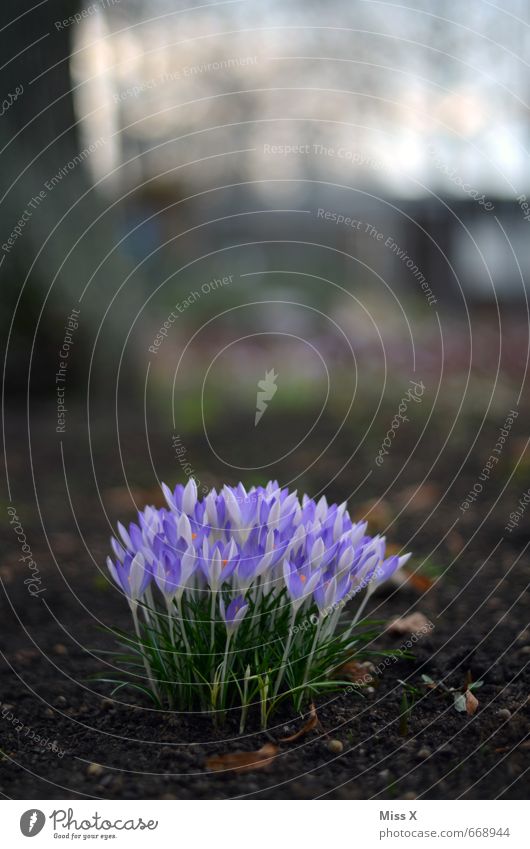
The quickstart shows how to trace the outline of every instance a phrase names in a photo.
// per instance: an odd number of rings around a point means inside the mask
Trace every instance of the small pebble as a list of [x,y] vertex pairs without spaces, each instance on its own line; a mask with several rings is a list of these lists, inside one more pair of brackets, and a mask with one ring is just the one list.
[[387,781],[390,777],[390,771],[389,769],[385,769],[381,771],[380,770],[379,775],[383,781]]
[[424,747],[419,750],[417,754],[418,758],[422,759],[426,759],[430,757],[432,753],[431,754],[431,750],[426,747]]
[[53,646],[53,650],[55,654],[60,655],[67,655],[68,651],[65,645],[58,643]]
[[100,764],[96,763],[91,763],[88,767],[86,771],[87,775],[94,777],[100,776],[103,772],[103,768]]
[[416,794],[412,792],[408,792],[404,794],[402,798],[405,800],[413,800],[417,798]]
[[67,701],[65,697],[61,694],[56,700],[55,704],[59,707],[64,707],[67,705]]
[[507,708],[502,708],[504,709],[500,709],[497,711],[497,715],[500,719],[504,720],[508,720],[511,719],[512,714],[511,713]]
[[364,693],[369,696],[373,696],[374,695],[376,691],[374,687],[370,686],[369,686],[364,689]]
[[48,718],[53,718],[55,715],[54,711],[52,709],[48,708],[47,707],[44,711],[44,716]]
[[327,742],[327,747],[329,751],[335,754],[339,754],[343,752],[344,747],[342,742],[336,739],[332,739]]

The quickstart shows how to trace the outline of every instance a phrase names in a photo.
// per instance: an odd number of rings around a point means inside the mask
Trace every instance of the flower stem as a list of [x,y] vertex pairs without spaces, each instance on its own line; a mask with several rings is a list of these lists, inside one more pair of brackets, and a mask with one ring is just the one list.
[[353,619],[349,629],[350,633],[359,620],[364,609],[369,599],[371,594],[367,592]]
[[307,660],[301,691],[302,698],[308,680],[310,671],[314,656],[317,645],[318,639],[322,625],[323,620],[320,617],[316,626],[315,633],[310,653]]
[[221,672],[220,681],[222,697],[222,705],[224,709],[225,703],[225,695],[228,683],[227,678],[228,656],[231,639],[231,633],[227,633],[227,636],[223,661]]
[[191,650],[189,642],[187,636],[186,632],[186,628],[183,614],[182,599],[181,597],[177,599],[177,607],[179,615],[181,626],[181,630],[182,636],[188,655],[191,656]]
[[131,602],[130,605],[135,630],[138,641],[139,648],[142,655],[145,670],[152,690],[156,697],[160,701],[159,691],[153,676],[151,668],[147,657],[143,648],[143,642],[141,636],[139,625],[137,607],[137,602]]
[[214,651],[215,619],[215,608],[216,594],[215,590],[212,590],[211,593],[212,594],[210,612],[210,619],[211,623],[210,628],[210,650],[213,657]]
[[296,616],[296,611],[293,607],[291,613],[288,636],[286,642],[278,675],[273,692],[273,699],[277,696],[284,675],[285,669],[293,638],[293,628]]
[[239,730],[240,736],[244,733],[246,721],[248,710],[248,693],[250,673],[250,666],[247,666],[245,673],[244,679],[243,694],[241,716]]
[[172,646],[174,646],[174,626],[172,612],[172,602],[166,598],[166,606],[168,621],[170,640]]

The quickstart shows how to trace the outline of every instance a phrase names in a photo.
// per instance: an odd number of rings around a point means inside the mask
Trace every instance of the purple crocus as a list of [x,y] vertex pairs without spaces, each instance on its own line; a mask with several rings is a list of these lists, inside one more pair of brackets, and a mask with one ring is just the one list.
[[226,626],[227,632],[229,635],[233,635],[239,626],[246,614],[249,606],[242,595],[240,595],[231,601],[226,609],[223,598],[220,599],[220,606],[221,614]]
[[[360,638],[354,629],[372,592],[404,565],[410,555],[387,555],[385,537],[367,535],[367,522],[353,522],[345,504],[329,503],[324,495],[317,500],[280,486],[277,481],[247,489],[241,484],[211,490],[202,498],[192,478],[184,485],[162,486],[167,507],[146,506],[128,526],[119,523],[116,537],[111,539],[112,556],[106,559],[111,578],[129,601],[136,637],[136,647],[145,671],[139,688],[148,688],[157,704],[195,711],[197,703],[220,718],[229,707],[241,703],[241,731],[250,705],[259,701],[262,726],[288,693],[297,710],[327,684],[327,679],[356,651]],[[134,672],[140,675],[135,655]]]
[[316,587],[320,579],[320,572],[318,570],[311,574],[307,569],[298,569],[291,563],[285,560],[283,569],[285,584],[293,609],[297,610],[311,594]]
[[111,557],[107,558],[107,564],[109,571],[115,582],[131,602],[136,602],[142,598],[150,582],[152,575],[149,567],[146,563],[143,555],[140,551],[134,555],[127,552],[124,556],[122,563],[119,559],[116,563],[112,563]]
[[214,489],[200,500],[195,480],[190,479],[185,486],[177,485],[173,490],[162,484],[168,508],[146,507],[128,527],[118,523],[119,538],[110,540],[114,558],[107,561],[112,578],[131,601],[142,601],[152,585],[168,602],[185,597],[196,602],[206,599],[214,617],[224,595],[248,600],[284,598],[286,592],[295,616],[302,609],[324,611],[364,590],[370,593],[405,563],[409,555],[385,557],[386,542],[383,537],[366,535],[367,522],[353,522],[345,504],[329,504],[324,496],[317,501],[304,494],[301,498],[273,480],[263,487],[225,486],[218,492]]
[[153,574],[155,582],[168,603],[175,598],[180,599],[190,578],[197,566],[197,556],[192,546],[188,546],[184,552],[172,551],[167,548],[163,551],[153,566]]

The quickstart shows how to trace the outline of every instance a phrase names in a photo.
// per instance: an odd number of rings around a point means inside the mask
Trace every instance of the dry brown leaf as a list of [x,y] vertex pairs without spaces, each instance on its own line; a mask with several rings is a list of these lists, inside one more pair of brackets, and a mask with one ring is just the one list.
[[23,648],[16,651],[14,655],[15,660],[18,665],[23,666],[27,666],[31,664],[39,655],[38,650],[30,648]]
[[419,612],[417,612],[402,618],[398,618],[390,622],[388,626],[388,631],[390,634],[403,635],[409,635],[425,629],[427,626],[431,624],[425,615]]
[[68,556],[76,551],[78,547],[78,540],[75,535],[67,532],[60,532],[50,535],[50,545],[51,549],[55,554]]
[[409,584],[415,589],[419,592],[424,592],[431,588],[433,584],[433,580],[425,575],[420,574],[416,573],[410,573],[405,570],[406,579]]
[[397,496],[397,500],[400,506],[405,508],[408,511],[415,511],[419,512],[429,510],[437,504],[441,492],[439,487],[432,483],[426,483],[424,484],[414,485],[404,488]]
[[216,772],[225,772],[232,771],[241,773],[268,767],[272,762],[276,756],[279,750],[278,746],[272,743],[268,742],[258,750],[253,752],[241,752],[229,753],[222,755],[214,755],[207,759],[206,764],[207,768]]
[[[420,592],[424,592],[429,589],[433,585],[434,581],[425,575],[417,572],[411,572],[406,567],[393,573],[391,580],[396,586],[401,586],[406,583],[410,584],[413,588]],[[403,551],[402,546],[394,543],[386,544],[386,556],[400,555]]]
[[374,670],[373,664],[367,661],[365,662],[351,661],[340,667],[335,676],[341,678],[346,678],[356,684],[368,684],[373,681],[373,677],[370,673]]
[[[432,579],[422,574],[410,572],[403,568],[393,573],[390,579],[391,583],[398,587],[402,587],[406,584],[411,586],[415,591],[422,593],[426,591],[432,587],[434,583]],[[402,549],[400,546],[394,546],[395,551],[389,551],[389,546],[387,546],[387,552],[389,555],[401,553]]]
[[355,512],[355,518],[358,520],[367,520],[372,530],[380,531],[385,529],[392,523],[395,512],[386,501],[378,499],[372,499],[372,500],[362,503]]
[[460,554],[465,544],[464,538],[457,532],[453,531],[447,536],[446,542],[449,552],[454,556]]
[[161,507],[164,503],[164,499],[160,490],[122,487],[112,487],[104,490],[103,495],[104,501],[111,511],[116,513],[123,512],[131,512],[142,507],[146,504],[153,504],[157,507]]
[[296,733],[284,738],[280,738],[280,742],[288,743],[289,742],[294,742],[307,734],[317,726],[319,721],[316,711],[315,705],[311,703],[309,717],[306,723]]
[[474,715],[478,708],[479,704],[478,700],[472,692],[468,688],[465,693],[466,711],[468,715]]

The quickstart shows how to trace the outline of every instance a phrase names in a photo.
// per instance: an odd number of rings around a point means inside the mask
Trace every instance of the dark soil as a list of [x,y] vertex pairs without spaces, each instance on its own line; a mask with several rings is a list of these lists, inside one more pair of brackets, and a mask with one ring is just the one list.
[[[458,505],[475,482],[502,420],[483,429],[469,461],[451,484],[472,440],[455,438],[414,501],[402,510],[411,486],[422,482],[440,446],[435,435],[421,451],[416,450],[397,483],[392,480],[400,469],[397,452],[377,479],[373,475],[354,504],[379,495],[390,485],[384,505],[372,513],[373,526],[390,524],[388,538],[414,550],[417,565],[426,557],[438,577],[424,593],[417,586],[393,587],[375,599],[369,615],[387,619],[419,610],[432,620],[435,629],[415,645],[414,658],[393,663],[365,692],[321,699],[317,706],[320,726],[292,744],[281,744],[278,757],[265,769],[243,774],[209,772],[204,764],[209,755],[254,749],[297,730],[305,720],[285,713],[267,735],[251,728],[241,740],[236,716],[221,730],[215,730],[209,717],[155,712],[131,693],[110,701],[110,687],[91,680],[103,667],[90,650],[114,647],[100,625],[128,626],[127,607],[103,577],[109,530],[102,502],[111,522],[133,516],[110,424],[102,418],[91,431],[98,479],[96,487],[88,458],[87,438],[82,419],[70,414],[69,431],[63,440],[69,495],[66,488],[59,443],[48,414],[32,417],[33,483],[22,411],[14,411],[7,435],[11,498],[39,568],[44,593],[32,599],[23,582],[26,574],[16,536],[8,527],[0,569],[3,587],[1,606],[0,729],[0,792],[8,798],[321,798],[523,798],[528,791],[528,678],[525,672],[530,653],[527,602],[529,521],[526,515],[512,535],[503,531],[508,515],[527,486],[516,473],[506,491],[499,497],[516,464],[515,447],[524,435],[523,423],[511,436],[512,443],[474,508],[462,514]],[[364,476],[363,460],[346,468],[332,484],[326,484],[347,457],[349,434],[300,486],[313,494],[323,484],[330,499],[346,498]],[[120,431],[128,480],[135,481],[138,504],[153,500],[153,474],[147,472],[145,437],[130,424]],[[421,686],[422,673],[460,689],[468,677],[485,683],[476,693],[480,707],[473,717],[455,711],[450,697]],[[156,468],[162,478],[178,479],[168,434],[151,439]],[[408,716],[407,728],[399,720],[402,690],[400,678],[423,690]],[[399,648],[405,638],[385,635],[374,648]],[[415,442],[409,430],[398,445],[405,459]],[[207,457],[200,440],[188,440],[192,457]],[[208,483],[218,481],[215,470],[203,479]],[[59,754],[49,749],[54,740]]]

